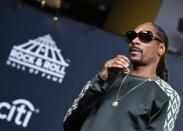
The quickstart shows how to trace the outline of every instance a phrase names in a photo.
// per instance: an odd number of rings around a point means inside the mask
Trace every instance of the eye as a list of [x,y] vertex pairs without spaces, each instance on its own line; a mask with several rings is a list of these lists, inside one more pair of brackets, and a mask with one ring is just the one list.
[[134,31],[128,31],[126,34],[125,38],[128,43],[130,43],[133,39],[137,37],[137,33]]
[[143,31],[139,32],[139,35],[138,36],[140,40],[141,41],[145,43],[149,43],[152,39],[153,37],[152,32],[148,31]]

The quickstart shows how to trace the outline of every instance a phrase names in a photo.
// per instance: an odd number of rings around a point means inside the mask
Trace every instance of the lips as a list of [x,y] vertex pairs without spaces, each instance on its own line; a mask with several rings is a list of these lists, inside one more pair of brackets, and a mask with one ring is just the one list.
[[142,52],[142,50],[140,48],[136,47],[131,47],[129,50],[129,52]]

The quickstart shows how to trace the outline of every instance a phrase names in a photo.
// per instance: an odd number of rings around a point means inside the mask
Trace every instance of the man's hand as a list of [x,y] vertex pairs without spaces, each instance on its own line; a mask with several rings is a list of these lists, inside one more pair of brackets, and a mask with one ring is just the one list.
[[116,57],[107,61],[106,62],[104,65],[104,66],[100,72],[99,74],[102,79],[107,80],[109,76],[109,68],[117,68],[121,69],[121,72],[128,72],[130,71],[129,67],[130,61],[126,56],[122,55],[117,55]]

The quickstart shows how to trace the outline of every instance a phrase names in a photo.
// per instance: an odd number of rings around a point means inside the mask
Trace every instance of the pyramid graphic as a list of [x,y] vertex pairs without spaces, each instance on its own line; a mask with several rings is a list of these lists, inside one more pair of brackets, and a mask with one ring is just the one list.
[[69,65],[64,59],[62,55],[61,56],[61,51],[56,45],[52,38],[49,34],[43,36],[33,40],[30,40],[27,42],[17,46],[13,46],[13,48],[10,53],[8,60],[6,62],[7,65],[14,67],[18,69],[25,70],[28,68],[29,73],[37,75],[37,74],[41,74],[41,76],[49,80],[51,80],[57,82],[62,83],[64,77],[66,73],[65,70]]

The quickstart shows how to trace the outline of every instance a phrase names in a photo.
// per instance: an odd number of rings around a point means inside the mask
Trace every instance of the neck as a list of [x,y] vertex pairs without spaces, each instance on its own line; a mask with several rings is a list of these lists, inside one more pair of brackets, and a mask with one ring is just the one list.
[[130,71],[131,76],[132,75],[144,77],[150,77],[158,75],[156,73],[156,66],[152,65],[150,66],[132,66],[131,70]]

